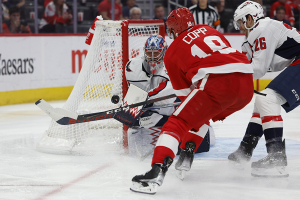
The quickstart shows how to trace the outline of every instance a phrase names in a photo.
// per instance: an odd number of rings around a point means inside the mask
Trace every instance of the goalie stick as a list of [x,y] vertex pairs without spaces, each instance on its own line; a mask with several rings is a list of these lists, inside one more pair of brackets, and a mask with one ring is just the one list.
[[175,93],[171,95],[169,95],[154,99],[137,103],[130,105],[117,108],[105,111],[94,113],[89,114],[79,115],[70,111],[60,108],[54,108],[48,103],[45,100],[41,99],[34,103],[38,106],[38,107],[46,113],[54,120],[59,124],[62,125],[69,125],[79,123],[94,121],[106,119],[113,118],[114,114],[121,111],[125,111],[131,108],[137,107],[142,105],[149,104],[160,101],[176,97]]

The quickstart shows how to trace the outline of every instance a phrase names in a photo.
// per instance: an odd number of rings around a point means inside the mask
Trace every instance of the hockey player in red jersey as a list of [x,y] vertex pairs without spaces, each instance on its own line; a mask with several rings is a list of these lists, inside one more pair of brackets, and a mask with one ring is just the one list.
[[232,48],[230,44],[221,33],[207,25],[195,25],[193,16],[189,9],[182,7],[171,12],[167,19],[167,29],[170,35],[174,40],[171,44],[166,52],[164,60],[165,66],[176,95],[180,98],[182,102],[172,115],[164,125],[156,145],[152,161],[152,169],[144,174],[133,177],[131,191],[151,194],[155,194],[158,186],[162,185],[163,179],[177,152],[177,146],[182,140],[182,147],[185,151],[184,155],[181,155],[175,166],[179,171],[185,165],[191,164],[193,151],[202,143],[201,134],[207,131],[210,118],[213,121],[223,120],[228,116],[241,109],[251,101],[253,94],[252,68],[246,56]]

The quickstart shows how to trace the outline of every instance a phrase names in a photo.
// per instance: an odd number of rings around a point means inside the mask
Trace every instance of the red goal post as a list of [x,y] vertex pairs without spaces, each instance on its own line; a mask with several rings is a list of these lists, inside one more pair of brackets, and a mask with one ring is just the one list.
[[[126,20],[122,22],[122,33],[123,37],[122,38],[122,42],[124,46],[123,53],[123,74],[125,74],[125,67],[130,58],[129,51],[129,40],[128,42],[129,34],[129,30],[128,30],[130,25],[137,26],[141,26],[141,27],[145,26],[146,23],[148,27],[149,26],[158,26],[158,34],[165,38],[165,26],[164,21],[160,20]],[[124,130],[123,139],[123,145],[126,150],[128,147],[128,138],[127,133],[128,127],[124,125],[123,126],[123,132]],[[127,88],[128,90],[126,79],[124,76],[123,81],[123,95],[124,97],[127,92]],[[148,37],[151,35],[147,35]]]

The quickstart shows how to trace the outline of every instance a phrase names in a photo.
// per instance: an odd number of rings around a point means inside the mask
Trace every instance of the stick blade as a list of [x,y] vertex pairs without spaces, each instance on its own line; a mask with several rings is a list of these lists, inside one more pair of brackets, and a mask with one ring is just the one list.
[[37,106],[51,117],[51,112],[55,111],[54,110],[54,109],[49,103],[48,104],[45,100],[41,99],[36,102],[35,103]]
[[67,125],[70,118],[77,120],[78,116],[77,114],[61,108],[54,108],[48,103],[45,100],[41,99],[34,103],[42,110],[47,114],[54,120],[58,123],[62,125]]

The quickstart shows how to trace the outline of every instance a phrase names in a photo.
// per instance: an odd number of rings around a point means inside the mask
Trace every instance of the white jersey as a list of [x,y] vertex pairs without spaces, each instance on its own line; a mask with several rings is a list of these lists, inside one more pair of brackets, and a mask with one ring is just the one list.
[[287,25],[282,22],[271,19],[267,17],[259,20],[257,25],[252,29],[242,45],[242,50],[247,56],[250,61],[254,71],[253,78],[255,80],[260,78],[265,75],[268,70],[275,71],[280,71],[289,66],[300,54],[300,34],[296,29],[291,27]]
[[[154,99],[159,97],[175,94],[168,76],[165,71],[164,65],[165,64],[161,63],[162,67],[157,70],[157,72],[153,74],[149,72],[150,67],[148,63],[145,61],[144,57],[137,57],[139,58],[134,58],[127,63],[125,71],[126,78],[129,83],[134,85],[142,89],[148,93],[150,99]],[[158,114],[170,116],[174,112],[174,107],[169,107],[165,108],[158,109]],[[168,104],[174,103],[176,97],[174,98],[168,99],[154,103],[153,106]]]

